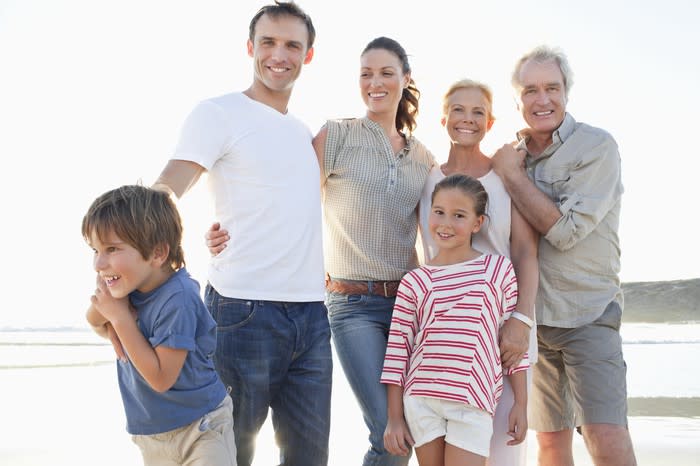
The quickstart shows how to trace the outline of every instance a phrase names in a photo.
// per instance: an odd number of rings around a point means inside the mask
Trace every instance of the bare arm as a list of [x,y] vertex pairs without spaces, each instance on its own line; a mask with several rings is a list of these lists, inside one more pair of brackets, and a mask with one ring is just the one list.
[[160,346],[153,348],[138,328],[136,320],[129,307],[128,298],[116,299],[111,296],[104,284],[100,284],[92,300],[94,306],[113,327],[121,343],[126,350],[133,365],[153,389],[161,393],[170,389],[177,379],[183,366],[188,350],[176,349]]
[[387,424],[384,434],[384,443],[385,449],[394,455],[407,456],[410,452],[410,447],[415,443],[411,435],[405,420],[403,406],[403,387],[395,384],[385,384],[387,391],[387,411],[388,415]]
[[492,160],[494,169],[501,178],[513,202],[522,215],[540,234],[545,235],[559,219],[562,215],[554,202],[537,188],[528,177],[524,167],[524,160],[525,154],[523,150],[518,151],[510,144],[506,144],[494,154]]
[[92,303],[86,314],[86,319],[96,333],[100,336],[109,340],[114,350],[116,355],[121,360],[125,362],[127,358],[118,336],[111,324],[99,312],[95,306]]
[[516,445],[520,443],[525,439],[528,427],[527,412],[527,378],[526,371],[522,370],[507,376],[513,390],[514,396],[514,403],[509,414],[508,427],[508,433],[513,439],[508,441],[506,445]]
[[108,331],[107,327],[109,322],[105,317],[101,315],[93,303],[92,303],[86,313],[86,319],[96,334],[106,339],[108,338]]
[[195,162],[180,160],[169,160],[156,181],[153,185],[153,188],[160,189],[175,195],[179,200],[198,180],[205,169]]
[[318,161],[320,173],[320,182],[322,190],[325,185],[326,180],[325,175],[324,165],[325,159],[325,142],[326,144],[328,130],[326,126],[324,125],[313,139],[312,144],[316,153]]
[[[515,311],[521,313],[534,320],[534,310],[539,278],[539,271],[537,253],[539,237],[534,229],[523,217],[513,205],[511,211],[511,259],[518,281],[518,298]],[[503,365],[507,368],[516,366],[528,350],[530,335],[530,328],[523,322],[514,318],[505,321],[500,331],[500,338],[499,343]]]

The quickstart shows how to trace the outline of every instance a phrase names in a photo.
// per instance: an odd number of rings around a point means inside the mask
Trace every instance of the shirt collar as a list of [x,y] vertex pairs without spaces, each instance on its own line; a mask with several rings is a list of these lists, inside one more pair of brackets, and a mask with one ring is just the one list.
[[[538,158],[552,155],[574,132],[576,125],[575,119],[567,112],[564,119],[558,128],[552,133],[552,142],[542,153]],[[521,149],[527,151],[530,156],[530,154],[527,150],[527,143],[529,139],[529,128],[525,128],[517,133],[518,142],[516,149],[520,150]]]
[[[386,138],[386,134],[381,126],[376,122],[372,120],[369,117],[365,116],[361,118],[363,125],[375,131],[382,132],[380,133]],[[414,143],[415,145],[414,136],[411,134],[404,137],[406,144],[404,148],[400,152],[407,154],[412,150]]]

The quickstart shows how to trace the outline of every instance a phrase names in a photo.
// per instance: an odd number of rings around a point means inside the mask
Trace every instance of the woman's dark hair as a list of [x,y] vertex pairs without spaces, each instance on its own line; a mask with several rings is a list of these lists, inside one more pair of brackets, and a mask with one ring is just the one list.
[[[400,100],[396,117],[396,127],[399,132],[404,133],[410,133],[416,128],[417,124],[416,119],[418,111],[420,92],[417,88],[413,79],[411,78],[407,87],[403,89],[401,100]],[[411,70],[407,54],[403,47],[396,41],[390,38],[384,37],[378,37],[369,42],[363,51],[362,55],[371,50],[378,49],[386,50],[396,55],[401,63],[403,74],[409,74]]]

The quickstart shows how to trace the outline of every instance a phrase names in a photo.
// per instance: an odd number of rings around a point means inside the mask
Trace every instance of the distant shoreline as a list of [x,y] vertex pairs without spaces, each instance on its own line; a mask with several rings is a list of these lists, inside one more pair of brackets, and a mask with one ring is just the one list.
[[[642,282],[626,282],[621,285],[624,296],[623,322],[632,323],[700,323],[700,278],[683,280]],[[92,331],[87,325],[83,326],[66,326],[56,325],[44,327],[32,327],[8,326],[0,327],[0,332],[83,332],[87,333]]]
[[696,397],[630,397],[628,400],[628,416],[659,417],[696,417],[700,416],[700,398]]
[[631,282],[622,284],[624,300],[623,322],[634,323],[685,323],[700,322],[700,278],[696,279],[653,282]]

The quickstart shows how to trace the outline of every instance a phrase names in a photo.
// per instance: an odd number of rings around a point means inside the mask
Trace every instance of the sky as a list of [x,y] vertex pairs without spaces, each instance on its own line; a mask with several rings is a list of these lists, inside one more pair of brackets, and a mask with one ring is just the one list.
[[[152,184],[171,154],[185,116],[201,99],[246,89],[252,81],[252,63],[245,50],[249,20],[265,2],[245,0],[160,1],[0,0],[0,151],[5,169],[0,191],[4,219],[0,239],[5,303],[0,314],[0,327],[84,326],[84,314],[94,287],[91,252],[80,234],[80,220],[95,196],[124,184]],[[299,0],[299,4],[312,16],[317,32],[314,61],[303,69],[290,103],[290,111],[301,117],[315,133],[328,118],[360,117],[365,113],[358,87],[359,53],[372,38],[384,35],[398,40],[408,52],[414,79],[422,94],[416,135],[441,162],[447,160],[447,135],[439,123],[442,94],[453,81],[467,77],[485,82],[494,90],[496,123],[481,145],[488,154],[511,140],[523,124],[512,97],[510,74],[517,57],[542,42],[564,49],[575,72],[567,109],[576,119],[608,130],[620,145],[625,190],[620,227],[623,282],[700,278],[700,248],[697,244],[695,204],[700,166],[695,113],[700,105],[699,3],[681,0],[624,2],[615,0],[572,2],[549,0],[476,2],[454,1],[428,2]],[[205,184],[201,182],[178,203],[185,221],[185,249],[189,271],[204,285],[208,254],[202,236],[213,218]]]

